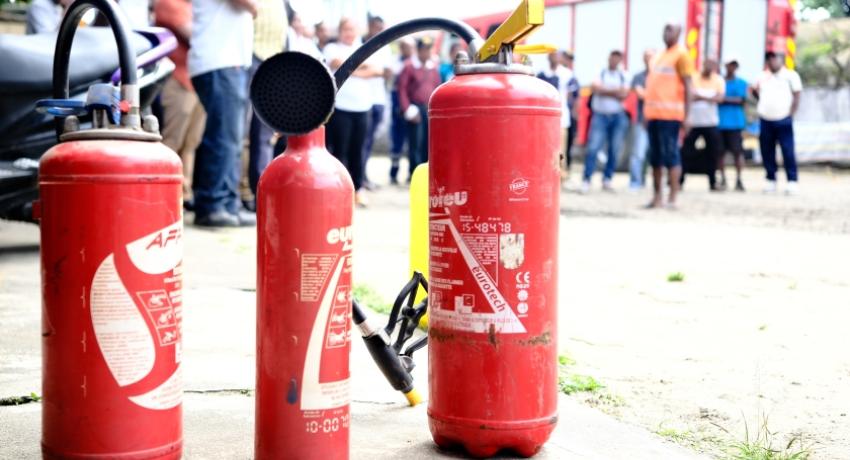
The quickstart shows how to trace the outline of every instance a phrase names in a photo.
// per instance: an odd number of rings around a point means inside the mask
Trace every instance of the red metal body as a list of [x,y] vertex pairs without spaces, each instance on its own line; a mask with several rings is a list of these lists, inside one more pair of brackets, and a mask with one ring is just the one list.
[[178,156],[160,143],[112,140],[87,140],[61,143],[49,150],[40,162],[40,201],[35,210],[41,221],[43,384],[43,454],[47,458],[178,459],[182,448],[181,402],[182,242],[182,167]]
[[430,227],[429,424],[435,442],[441,446],[463,445],[474,456],[490,456],[505,448],[526,456],[532,456],[549,437],[557,420],[557,274],[558,256],[560,103],[556,89],[541,80],[522,74],[461,74],[437,89],[430,100]]
[[305,135],[289,137],[286,153],[271,163],[260,179],[258,197],[257,360],[255,455],[256,459],[347,459],[349,455],[349,363],[351,332],[351,263],[353,200],[353,185],[345,167],[324,148],[324,127]]

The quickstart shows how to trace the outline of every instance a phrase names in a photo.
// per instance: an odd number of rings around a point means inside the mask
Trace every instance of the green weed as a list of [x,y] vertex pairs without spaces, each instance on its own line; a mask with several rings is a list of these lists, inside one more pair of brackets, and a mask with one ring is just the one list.
[[580,392],[595,392],[605,387],[592,376],[572,374],[570,375],[562,375],[559,381],[559,386],[562,393],[569,395]]
[[15,406],[35,402],[39,402],[42,398],[34,392],[32,392],[28,395],[20,396],[15,396],[0,398],[0,406]]
[[778,433],[772,432],[768,426],[768,417],[760,415],[760,422],[755,434],[751,433],[746,420],[744,420],[745,434],[744,439],[732,443],[729,447],[729,460],[808,460],[812,454],[811,445],[807,444],[801,434],[794,434],[784,443],[778,443]]
[[668,273],[667,280],[669,282],[683,282],[685,278],[685,277],[684,273],[680,272],[674,272],[669,274]]
[[392,308],[392,304],[388,302],[370,286],[365,284],[359,284],[354,286],[353,290],[353,294],[360,304],[369,308],[377,313],[384,314],[389,314]]

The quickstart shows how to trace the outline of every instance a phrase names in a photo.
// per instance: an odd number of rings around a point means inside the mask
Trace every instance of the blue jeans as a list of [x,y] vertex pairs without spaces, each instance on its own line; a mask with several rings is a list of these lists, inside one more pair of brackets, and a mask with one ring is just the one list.
[[760,120],[760,146],[762,159],[766,174],[767,180],[776,181],[777,164],[776,159],[776,145],[778,141],[781,148],[786,175],[789,182],[798,180],[797,166],[795,152],[795,148],[792,118],[790,116],[784,119],[776,121]]
[[586,150],[585,161],[584,180],[589,181],[596,168],[597,154],[607,144],[607,158],[604,173],[604,180],[611,180],[616,166],[617,155],[622,146],[625,134],[629,125],[629,120],[624,112],[613,114],[604,114],[596,113],[592,116],[589,137]]
[[239,197],[239,184],[241,168],[240,158],[245,125],[245,114],[247,99],[247,69],[232,67],[215,70],[193,77],[192,82],[201,103],[207,114],[206,124],[201,143],[196,152],[193,180],[193,189],[196,215],[207,215],[214,212],[225,211],[235,215],[242,206]]
[[[250,118],[249,133],[249,152],[248,175],[250,188],[255,197],[256,197],[259,178],[272,159],[274,147],[270,142],[274,135],[274,130],[261,121],[257,115],[252,113]],[[252,66],[250,70],[250,78],[251,80],[262,61],[254,55]],[[253,110],[249,102],[249,110]],[[251,91],[248,87],[247,91]]]
[[680,121],[668,120],[650,120],[647,127],[649,140],[650,154],[650,165],[654,168],[665,167],[670,168],[681,166],[681,157],[679,149],[679,133],[682,124]]
[[376,131],[382,120],[385,106],[376,104],[371,107],[369,118],[369,124],[365,140],[362,154],[363,154],[362,162],[364,170],[363,176],[364,180],[368,180],[365,169],[372,152]]
[[401,112],[398,90],[391,91],[391,103],[390,136],[391,145],[390,148],[391,164],[390,175],[391,179],[396,179],[398,173],[400,158],[405,145],[407,142],[407,128],[406,123]]
[[645,180],[645,165],[646,155],[648,148],[648,132],[643,123],[637,123],[634,128],[633,132],[630,156],[630,163],[629,167],[630,175],[630,187],[635,188],[640,188],[644,186]]

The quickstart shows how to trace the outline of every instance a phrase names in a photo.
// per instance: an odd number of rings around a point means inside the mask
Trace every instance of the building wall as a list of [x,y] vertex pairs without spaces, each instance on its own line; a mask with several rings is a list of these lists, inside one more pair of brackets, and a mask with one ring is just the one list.
[[764,56],[764,48],[766,37],[766,26],[767,4],[766,0],[727,0],[724,4],[724,19],[721,52],[721,61],[733,56],[738,58],[740,63],[739,75],[749,81],[753,81],[763,68]]

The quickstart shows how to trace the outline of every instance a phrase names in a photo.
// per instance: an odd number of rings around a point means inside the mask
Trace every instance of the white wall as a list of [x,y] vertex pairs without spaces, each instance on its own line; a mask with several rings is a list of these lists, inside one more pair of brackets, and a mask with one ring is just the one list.
[[[571,49],[572,8],[569,6],[559,6],[547,8],[545,12],[544,25],[529,37],[528,43],[546,43],[555,45],[558,49],[567,50]],[[532,61],[536,71],[540,71],[548,66],[548,58],[544,55],[532,55]]]
[[631,16],[629,36],[629,47],[628,66],[630,72],[635,73],[642,71],[645,67],[642,58],[645,49],[654,49],[659,50],[664,49],[663,36],[663,29],[666,22],[675,21],[682,25],[683,31],[680,43],[684,45],[684,40],[687,15],[687,0],[633,0],[631,6]]
[[767,0],[735,0],[724,2],[724,18],[721,54],[721,61],[731,56],[736,56],[740,61],[739,75],[748,81],[753,81],[763,69],[766,31]]
[[601,70],[607,66],[607,60],[609,53],[613,50],[623,50],[625,43],[625,17],[626,11],[625,0],[600,0],[576,4],[575,65],[574,70],[577,78],[581,85],[588,85],[598,78]]

